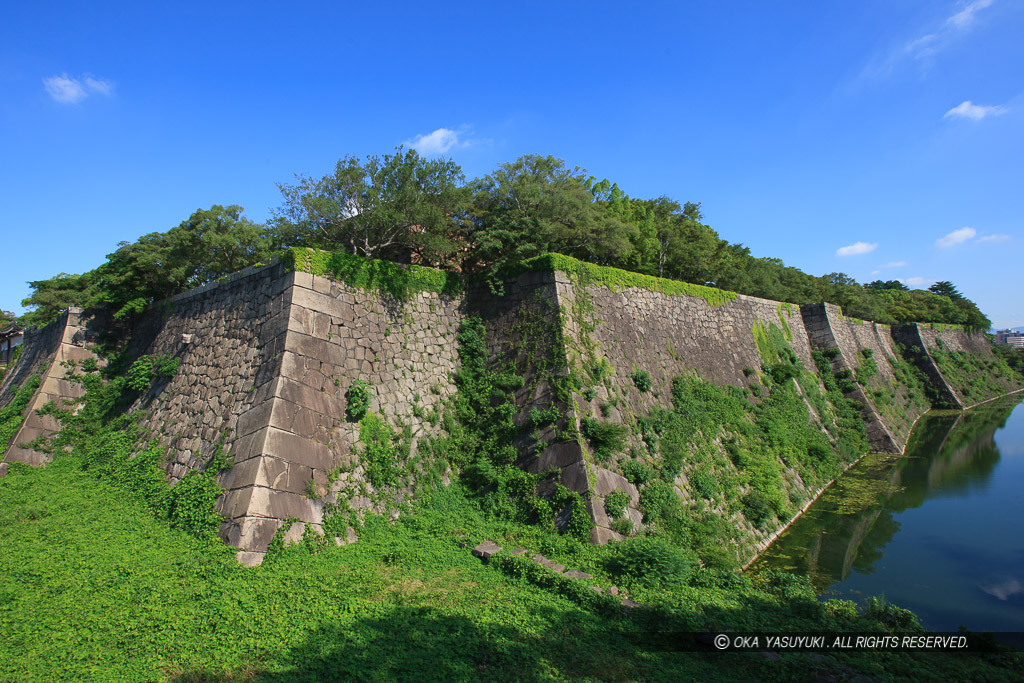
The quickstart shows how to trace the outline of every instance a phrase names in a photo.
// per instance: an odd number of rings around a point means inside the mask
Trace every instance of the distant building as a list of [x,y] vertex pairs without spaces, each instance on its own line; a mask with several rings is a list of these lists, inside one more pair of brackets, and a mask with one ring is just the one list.
[[1011,329],[997,331],[994,336],[994,344],[1009,345],[1018,348],[1024,348],[1024,332]]
[[15,350],[22,344],[23,338],[23,334],[21,328],[14,323],[11,323],[0,329],[0,364],[5,365],[9,363]]

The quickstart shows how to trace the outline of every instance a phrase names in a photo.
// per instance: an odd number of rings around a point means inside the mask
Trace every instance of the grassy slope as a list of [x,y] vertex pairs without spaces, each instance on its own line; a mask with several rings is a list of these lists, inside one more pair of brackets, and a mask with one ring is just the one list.
[[[660,606],[652,612],[606,613],[480,563],[460,544],[494,538],[507,547],[516,543],[597,575],[595,582],[607,585],[598,550],[528,527],[484,521],[457,486],[442,491],[395,525],[372,520],[357,544],[312,555],[292,548],[257,570],[238,567],[229,549],[174,531],[121,491],[81,470],[75,456],[67,456],[38,471],[16,465],[0,486],[0,630],[0,680],[35,681],[71,680],[284,681],[335,678],[371,680],[555,679],[652,680],[787,680],[815,670],[845,677],[854,671],[920,679],[1011,680],[1011,670],[991,667],[965,657],[876,655],[841,660],[794,653],[772,662],[750,654],[675,652],[671,646],[647,650],[651,630],[731,624],[735,629],[779,623],[841,627],[811,601],[792,600],[762,590],[683,587],[671,593],[634,591],[635,599]],[[846,627],[864,631],[867,623],[861,618]]]

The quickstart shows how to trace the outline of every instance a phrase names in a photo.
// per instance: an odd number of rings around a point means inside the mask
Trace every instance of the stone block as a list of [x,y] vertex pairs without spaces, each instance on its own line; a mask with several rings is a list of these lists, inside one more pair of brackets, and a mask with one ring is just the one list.
[[333,455],[326,445],[276,428],[270,427],[267,432],[267,440],[263,450],[264,455],[271,455],[286,461],[305,465],[312,468],[326,470],[330,469],[334,465]]
[[293,380],[283,377],[278,379],[277,390],[278,397],[340,421],[345,420],[345,404],[343,400],[334,397],[326,393],[318,391]]
[[577,570],[568,570],[564,575],[569,578],[578,579],[591,579],[594,577],[588,573]]
[[224,489],[229,491],[253,485],[255,481],[263,460],[263,458],[249,458],[239,463],[235,464],[229,469],[218,476],[218,484]]
[[319,415],[307,408],[300,407],[298,410],[291,426],[291,431],[299,436],[306,437],[312,437],[318,425]]
[[526,554],[527,550],[523,548],[516,548],[510,551],[510,555],[515,556]]
[[292,305],[300,306],[349,321],[354,320],[352,306],[330,296],[304,288],[293,288]]
[[480,559],[487,560],[492,556],[500,552],[503,549],[493,541],[489,540],[481,543],[472,550],[472,554]]
[[589,478],[585,461],[579,461],[572,464],[561,470],[560,481],[568,490],[580,493],[586,493],[589,489]]
[[562,442],[548,446],[541,454],[539,458],[535,458],[536,468],[530,471],[542,472],[552,467],[564,468],[574,463],[583,461],[583,456],[579,444],[575,443],[566,443]]
[[253,487],[249,503],[247,515],[282,520],[295,518],[301,521],[320,524],[322,520],[322,502],[311,500],[302,495],[260,487]]
[[591,529],[590,536],[590,542],[596,545],[603,545],[613,541],[620,541],[623,537],[619,534],[606,528],[600,527],[595,527]]
[[293,282],[294,286],[309,289],[313,289],[313,278],[312,274],[297,270],[293,272]]
[[288,431],[290,431],[296,414],[301,409],[298,405],[290,401],[282,399],[273,401],[273,410],[269,420],[269,426]]
[[237,561],[242,565],[248,567],[253,567],[261,565],[266,553],[264,552],[238,551],[235,556]]
[[340,365],[344,362],[346,355],[344,348],[337,344],[295,331],[286,336],[285,345],[285,350],[309,358],[314,358],[324,363],[335,365]]
[[625,492],[630,496],[630,500],[634,505],[639,499],[639,494],[635,486],[622,476],[602,467],[594,467],[594,492],[599,496],[606,496],[617,489]]
[[0,462],[0,479],[6,476],[8,472],[9,467],[7,462]]
[[273,401],[264,401],[255,405],[250,409],[240,415],[238,419],[235,434],[239,437],[248,435],[270,424],[270,419],[271,413],[274,407]]
[[352,527],[347,527],[345,537],[334,537],[334,541],[337,546],[344,546],[358,541],[358,537]]

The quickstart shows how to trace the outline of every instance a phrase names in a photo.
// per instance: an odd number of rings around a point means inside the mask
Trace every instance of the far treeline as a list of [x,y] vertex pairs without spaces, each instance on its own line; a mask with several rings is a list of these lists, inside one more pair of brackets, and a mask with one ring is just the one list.
[[133,243],[122,242],[100,267],[80,275],[63,274],[30,283],[34,293],[21,303],[32,310],[22,317],[22,324],[46,324],[69,306],[110,308],[119,319],[141,311],[152,303],[263,261],[291,247],[307,246],[377,258],[436,266],[499,282],[501,274],[526,259],[554,251],[597,264],[798,304],[826,301],[840,305],[848,316],[888,323],[909,321],[959,324],[971,329],[989,329],[991,321],[950,282],[939,282],[926,290],[909,290],[899,281],[876,281],[862,286],[843,272],[814,277],[775,258],[756,258],[745,245],[726,242],[703,219],[700,203],[681,203],[671,198],[639,199],[626,196],[615,183],[597,179],[550,156],[529,155],[499,166],[493,173],[467,182],[460,167],[451,160],[426,158],[399,147],[393,155],[341,158],[333,172],[321,178],[297,176],[295,184],[279,184],[284,201],[265,225],[244,218],[242,206],[216,206],[198,211],[169,231],[148,233]]

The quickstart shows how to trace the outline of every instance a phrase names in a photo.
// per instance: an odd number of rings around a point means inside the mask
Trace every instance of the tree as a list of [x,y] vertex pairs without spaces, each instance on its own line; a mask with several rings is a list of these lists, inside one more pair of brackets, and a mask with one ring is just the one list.
[[939,281],[930,286],[927,290],[938,295],[947,297],[953,300],[959,300],[964,298],[951,281]]
[[393,155],[367,157],[365,164],[352,155],[338,161],[334,172],[319,179],[299,175],[296,185],[279,184],[285,204],[275,211],[275,234],[286,247],[302,245],[332,247],[342,246],[352,253],[366,257],[404,260],[414,252],[429,264],[444,261],[461,249],[464,243],[463,217],[466,209],[467,192],[463,184],[464,177],[459,166],[450,160],[429,160],[419,156],[415,150],[404,151],[399,147]]
[[890,280],[888,281],[876,280],[863,286],[866,288],[873,290],[888,290],[909,291],[908,287],[898,280]]
[[214,205],[209,210],[199,209],[171,231],[146,234],[133,243],[121,242],[99,267],[82,275],[61,274],[53,278],[29,283],[34,292],[21,303],[34,309],[23,318],[29,323],[42,325],[56,318],[60,311],[72,306],[87,308],[107,307],[119,318],[139,312],[152,303],[206,283],[261,261],[272,254],[273,246],[264,226],[257,224],[242,216],[243,207]]
[[62,273],[46,280],[32,281],[28,283],[33,290],[32,294],[20,303],[27,308],[31,309],[22,316],[22,321],[25,326],[34,325],[41,327],[56,319],[62,311],[72,306],[90,307],[95,299],[95,270],[81,275]]
[[174,269],[180,282],[177,286],[185,290],[199,286],[268,259],[275,251],[275,245],[265,226],[253,222],[242,215],[243,208],[236,205],[226,206],[214,205],[209,209],[198,209],[187,219],[167,233],[168,265]]
[[471,186],[473,194],[471,243],[477,266],[496,268],[547,252],[558,252],[591,262],[610,265],[630,253],[636,227],[610,212],[597,202],[591,190],[592,181],[581,168],[568,169],[562,160],[550,156],[526,155],[511,163],[501,164],[496,171],[473,182]]

